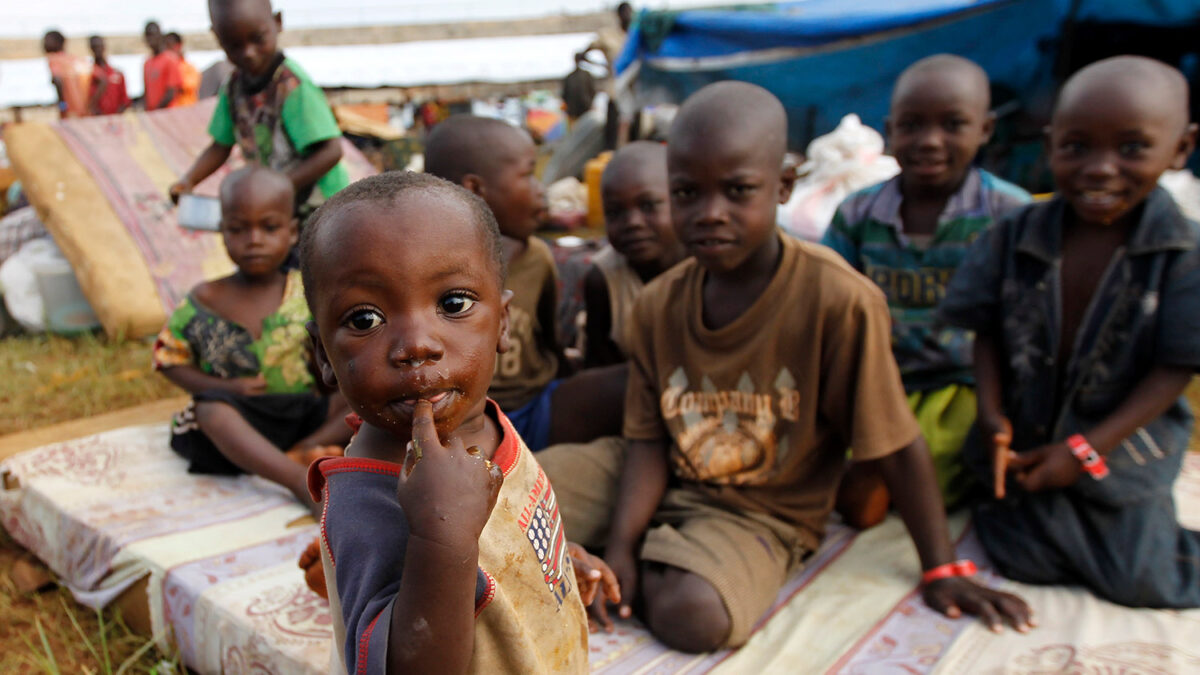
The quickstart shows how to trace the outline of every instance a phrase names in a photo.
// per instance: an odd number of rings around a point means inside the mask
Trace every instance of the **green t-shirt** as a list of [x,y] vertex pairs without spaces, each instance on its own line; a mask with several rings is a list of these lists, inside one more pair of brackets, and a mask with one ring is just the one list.
[[[316,143],[341,136],[341,132],[323,92],[293,60],[284,58],[276,68],[269,82],[257,92],[246,92],[241,72],[235,70],[220,90],[218,101],[208,131],[216,143],[229,146],[238,145],[247,161],[256,162],[278,171],[286,171],[299,163],[308,149]],[[340,162],[318,180],[311,194],[298,195],[298,203],[319,204],[349,184],[349,177],[344,162]]]

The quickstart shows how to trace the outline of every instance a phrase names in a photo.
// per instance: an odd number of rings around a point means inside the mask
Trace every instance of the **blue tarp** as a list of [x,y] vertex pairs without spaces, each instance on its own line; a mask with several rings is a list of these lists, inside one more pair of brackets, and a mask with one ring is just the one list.
[[[647,56],[697,58],[781,47],[814,47],[838,41],[916,25],[932,20],[1012,0],[921,0],[917,2],[894,0],[800,0],[726,9],[701,9],[672,12],[646,12],[639,23],[633,27],[626,47],[615,66],[620,73],[636,58]],[[656,49],[646,49],[643,27],[648,17],[657,26],[664,22],[670,23],[669,33],[659,45],[657,36],[649,36]]]
[[[642,60],[635,90],[645,102],[677,102],[709,82],[726,79],[746,80],[772,90],[788,109],[791,147],[803,148],[812,137],[832,130],[844,115],[856,112],[866,124],[881,130],[893,82],[905,67],[922,57],[941,52],[957,53],[979,63],[1001,90],[1026,93],[1046,107],[1052,94],[1053,39],[1058,29],[1055,18],[1059,0],[995,0],[975,2],[940,0],[916,4],[873,0],[842,2],[835,0],[812,0],[778,5],[767,11],[679,12],[658,50],[651,55],[641,48],[640,22],[633,30],[625,52]],[[721,13],[729,20],[716,39],[706,37]],[[794,36],[811,33],[808,44],[798,45]],[[820,31],[837,31],[817,44]],[[736,24],[747,31],[736,36],[731,30]],[[759,28],[767,28],[768,37],[756,38]],[[904,13],[893,7],[904,5]]]
[[946,52],[962,55],[982,65],[995,85],[998,101],[1018,100],[1022,110],[1035,116],[1047,113],[1055,90],[1054,70],[1065,19],[1121,21],[1168,27],[1192,24],[1200,20],[1200,0],[803,0],[762,5],[672,12],[642,12],[616,65],[620,72],[640,60],[636,91],[645,102],[680,101],[698,88],[721,79],[740,79],[760,84],[777,95],[789,111],[792,147],[803,147],[812,137],[832,130],[844,114],[856,113],[869,125],[881,130],[894,80],[905,67],[924,56]]

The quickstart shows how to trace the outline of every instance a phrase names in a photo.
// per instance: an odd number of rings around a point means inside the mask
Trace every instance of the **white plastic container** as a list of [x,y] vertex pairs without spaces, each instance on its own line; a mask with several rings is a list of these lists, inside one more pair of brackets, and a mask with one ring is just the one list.
[[83,293],[78,283],[70,264],[64,260],[39,260],[33,265],[38,290],[43,299],[47,330],[55,333],[70,334],[90,331],[100,327],[100,323]]

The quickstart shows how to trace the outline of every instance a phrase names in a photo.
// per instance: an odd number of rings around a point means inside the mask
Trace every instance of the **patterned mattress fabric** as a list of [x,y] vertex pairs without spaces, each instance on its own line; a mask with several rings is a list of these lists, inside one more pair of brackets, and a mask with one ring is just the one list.
[[[4,134],[8,154],[24,190],[44,224],[74,268],[81,287],[109,335],[135,337],[155,334],[182,297],[196,284],[233,271],[218,233],[183,230],[178,224],[175,210],[167,197],[167,189],[211,142],[206,129],[216,103],[214,98],[193,105],[154,111],[15,125]],[[353,181],[376,172],[357,149],[343,138],[343,160]],[[230,161],[196,188],[197,193],[215,197],[221,180],[242,162],[236,149]]]
[[[329,604],[308,590],[295,561],[319,529],[285,490],[258,478],[197,476],[168,448],[165,423],[116,430],[27,451],[0,463],[11,489],[0,490],[0,520],[11,536],[46,562],[83,603],[101,607],[148,574],[146,593],[155,636],[165,649],[173,643],[188,666],[201,673],[328,673],[331,648]],[[1132,610],[1107,603],[1078,588],[1023,586],[994,575],[964,513],[950,517],[959,555],[979,562],[982,582],[1025,595],[1036,611],[1040,626],[1030,634],[993,634],[972,618],[951,620],[925,607],[915,586],[919,571],[915,551],[897,517],[862,533],[833,523],[822,547],[786,583],[777,601],[742,649],[697,655],[669,651],[636,622],[620,622],[615,633],[592,635],[589,660],[595,673],[889,673],[1200,672],[1200,611]],[[1200,527],[1200,455],[1189,455],[1175,493],[1182,522]]]

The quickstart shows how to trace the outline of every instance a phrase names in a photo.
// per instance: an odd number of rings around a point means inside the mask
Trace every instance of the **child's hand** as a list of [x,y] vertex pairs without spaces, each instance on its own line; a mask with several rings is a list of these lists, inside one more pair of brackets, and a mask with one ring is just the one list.
[[924,587],[923,596],[925,603],[931,608],[951,618],[959,618],[963,612],[979,617],[991,631],[1000,633],[1006,623],[1022,634],[1036,626],[1032,610],[1023,599],[1015,595],[987,588],[966,577],[950,577],[931,582]]
[[987,420],[980,419],[980,430],[985,439],[990,439],[993,474],[993,486],[995,499],[1003,499],[1006,495],[1006,477],[1008,470],[1009,459],[1011,455],[1012,429],[1011,423],[1005,416],[998,416],[993,419]]
[[320,597],[328,599],[328,594],[325,579],[320,549],[320,542],[319,537],[313,540],[302,553],[298,561],[298,567],[304,571],[306,585]]
[[250,377],[235,378],[229,381],[230,385],[230,390],[234,393],[244,396],[251,396],[265,394],[266,386],[266,382],[264,376],[260,374]]
[[618,599],[610,601],[606,598],[596,598],[590,607],[589,612],[592,616],[589,623],[594,619],[607,629],[612,623],[609,617],[609,604],[618,605],[617,613],[620,618],[627,619],[632,617],[632,605],[637,591],[638,575],[638,564],[632,551],[613,550],[611,545],[603,560],[617,580],[619,595]]
[[190,182],[185,179],[181,179],[169,187],[168,195],[173,204],[177,204],[180,196],[191,192],[194,186]]
[[601,627],[607,632],[612,632],[614,628],[605,608],[605,603],[619,603],[621,599],[620,589],[617,577],[603,560],[590,554],[582,546],[568,541],[567,547],[573,566],[577,585],[584,605],[588,608],[590,632],[595,632]]
[[1044,445],[1024,453],[1010,453],[1008,461],[1008,471],[1015,473],[1015,479],[1022,488],[1031,492],[1068,487],[1076,482],[1083,472],[1082,465],[1065,442]]
[[459,547],[468,542],[476,543],[497,500],[503,481],[503,474],[499,467],[482,457],[477,448],[466,449],[460,439],[452,439],[448,447],[442,445],[436,433],[431,402],[421,399],[415,406],[411,441],[408,446],[404,466],[398,478],[397,497],[408,521],[411,534],[450,547]]

